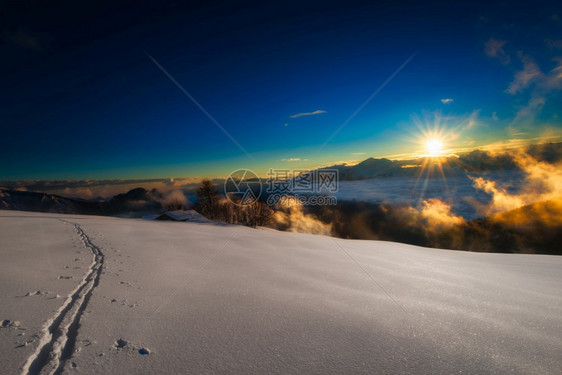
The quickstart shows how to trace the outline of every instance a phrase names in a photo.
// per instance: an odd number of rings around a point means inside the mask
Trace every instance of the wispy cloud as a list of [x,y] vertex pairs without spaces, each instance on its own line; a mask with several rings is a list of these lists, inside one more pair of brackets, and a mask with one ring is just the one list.
[[514,79],[506,90],[507,93],[514,94],[521,92],[539,79],[543,74],[535,61],[531,58],[520,51],[518,55],[520,59],[523,64],[523,69],[515,73]]
[[526,119],[533,118],[535,114],[540,113],[546,102],[546,98],[541,96],[532,97],[525,106],[518,110],[515,117],[514,122],[517,122],[522,119]]
[[522,53],[518,53],[523,65],[523,70],[517,72],[512,83],[505,92],[512,94],[521,93],[532,86],[532,90],[528,101],[526,105],[520,108],[515,117],[513,123],[520,122],[524,120],[529,121],[533,120],[537,114],[541,112],[550,94],[555,91],[562,90],[562,58],[553,58],[557,65],[547,73],[543,73],[535,61]]
[[505,65],[509,64],[511,59],[509,55],[504,51],[503,46],[508,42],[503,40],[498,40],[491,38],[484,44],[484,51],[487,56],[498,59],[501,63]]
[[363,155],[366,153],[364,152],[354,152],[351,154],[356,155]]
[[527,134],[527,132],[516,132],[510,135],[514,136],[512,137],[517,137],[522,136]]
[[544,80],[541,84],[545,90],[558,90],[562,89],[562,57],[557,57],[552,59],[557,63],[555,68],[553,68],[546,76],[545,74]]
[[444,104],[449,104],[453,102],[454,100],[451,98],[444,98],[440,100],[442,101],[441,102]]
[[300,158],[284,158],[286,159],[281,159],[281,161],[286,162],[297,162],[303,160]]
[[316,110],[312,112],[305,112],[299,113],[289,116],[291,118],[297,118],[307,116],[312,116],[327,113],[326,111],[322,110]]

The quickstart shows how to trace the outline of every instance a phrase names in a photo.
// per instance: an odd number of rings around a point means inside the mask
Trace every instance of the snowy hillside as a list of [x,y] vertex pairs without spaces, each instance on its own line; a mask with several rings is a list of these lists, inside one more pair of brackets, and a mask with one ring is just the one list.
[[476,373],[554,374],[562,372],[562,256],[472,253],[422,248],[394,243],[352,240],[209,223],[172,222],[6,211],[0,211],[0,368],[2,373],[153,374],[237,373],[242,374],[365,374],[424,373],[429,374]]

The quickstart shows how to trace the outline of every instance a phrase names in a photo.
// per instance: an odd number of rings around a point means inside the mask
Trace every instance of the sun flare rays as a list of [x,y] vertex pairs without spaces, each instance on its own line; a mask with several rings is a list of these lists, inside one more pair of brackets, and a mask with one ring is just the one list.
[[445,169],[446,160],[450,157],[454,157],[451,147],[458,135],[455,124],[448,124],[447,117],[443,117],[440,113],[435,113],[423,119],[415,118],[413,120],[418,130],[411,142],[419,147],[415,154],[421,161],[417,175],[414,190],[418,192],[417,185],[422,182],[422,187],[417,198],[419,202],[423,201],[429,181],[434,178],[440,178],[442,181],[442,189],[447,193],[448,187]]

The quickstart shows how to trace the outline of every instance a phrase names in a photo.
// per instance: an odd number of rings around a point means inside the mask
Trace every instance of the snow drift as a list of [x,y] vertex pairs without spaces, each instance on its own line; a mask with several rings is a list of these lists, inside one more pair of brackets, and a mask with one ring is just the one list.
[[6,211],[0,213],[0,350],[0,367],[5,374],[52,370],[58,373],[193,373],[288,374],[501,373],[552,374],[562,370],[562,258],[557,256],[473,253],[432,249],[387,242],[353,240],[210,223],[185,223]]

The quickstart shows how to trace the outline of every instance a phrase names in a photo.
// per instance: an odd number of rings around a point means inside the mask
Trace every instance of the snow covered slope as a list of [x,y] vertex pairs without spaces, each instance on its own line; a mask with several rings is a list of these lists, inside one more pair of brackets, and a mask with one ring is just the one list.
[[498,373],[555,374],[562,372],[562,256],[485,254],[429,249],[387,242],[351,240],[208,223],[166,222],[98,217],[0,211],[0,319],[4,327],[0,329],[0,372],[8,374],[24,373],[135,374],[267,373],[292,374]]

